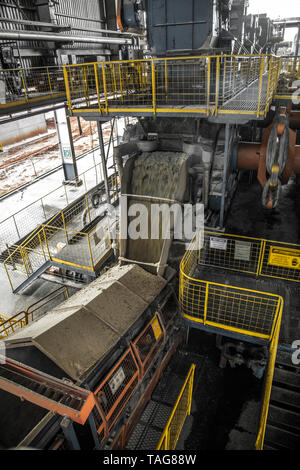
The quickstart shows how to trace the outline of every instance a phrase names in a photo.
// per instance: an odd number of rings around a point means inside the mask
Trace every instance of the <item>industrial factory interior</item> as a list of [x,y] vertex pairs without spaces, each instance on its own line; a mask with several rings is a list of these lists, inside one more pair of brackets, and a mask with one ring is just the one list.
[[93,451],[104,464],[136,464],[118,457],[148,452],[149,464],[193,464],[201,451],[252,451],[255,456],[266,450],[286,451],[300,448],[300,0],[28,0],[4,0],[0,2],[0,450]]

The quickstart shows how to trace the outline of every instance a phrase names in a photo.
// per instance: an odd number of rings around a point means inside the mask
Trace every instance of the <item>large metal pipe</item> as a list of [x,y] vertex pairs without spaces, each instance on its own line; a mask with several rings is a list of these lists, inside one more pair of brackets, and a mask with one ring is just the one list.
[[54,23],[43,22],[27,20],[14,19],[2,17],[0,17],[0,22],[25,25],[31,27],[44,27],[72,31],[82,31],[98,33],[111,34],[122,36],[136,36],[138,37],[142,35],[134,33],[128,32],[124,32],[116,30],[98,29],[94,29],[86,27],[76,27],[69,25],[71,24],[66,25],[62,25]]
[[29,41],[38,41],[63,42],[76,42],[83,43],[104,44],[127,45],[125,44],[131,45],[133,41],[129,38],[123,38],[101,37],[74,36],[70,36],[52,33],[37,32],[21,31],[16,30],[14,31],[0,30],[0,39],[10,40]]
[[255,170],[258,168],[259,160],[259,155],[261,144],[249,143],[240,143],[238,148],[237,163],[237,168],[240,169]]
[[[238,149],[236,168],[238,169],[257,170],[259,165],[260,152],[261,144],[249,143],[240,143]],[[300,174],[300,146],[295,146],[295,156],[293,165],[293,169],[296,174]]]

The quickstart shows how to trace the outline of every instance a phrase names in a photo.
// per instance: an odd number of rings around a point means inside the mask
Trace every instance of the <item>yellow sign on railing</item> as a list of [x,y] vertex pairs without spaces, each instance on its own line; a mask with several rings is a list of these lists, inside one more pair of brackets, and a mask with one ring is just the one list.
[[189,371],[184,383],[179,394],[174,407],[163,432],[160,439],[158,444],[156,450],[175,450],[180,434],[186,418],[190,413],[191,409],[193,389],[195,366],[196,365],[192,364]]
[[271,341],[273,337],[275,327],[283,300],[280,296],[274,294],[206,281],[195,277],[195,271],[198,265],[210,266],[258,275],[264,265],[263,261],[266,256],[264,250],[266,241],[212,232],[200,232],[192,241],[182,260],[180,267],[180,274],[179,297],[182,314],[186,319],[201,324]]

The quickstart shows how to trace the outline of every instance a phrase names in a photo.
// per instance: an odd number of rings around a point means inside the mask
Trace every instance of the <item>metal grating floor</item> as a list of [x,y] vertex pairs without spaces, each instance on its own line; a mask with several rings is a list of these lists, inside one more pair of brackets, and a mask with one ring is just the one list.
[[179,351],[175,354],[165,372],[161,378],[154,391],[150,400],[145,408],[128,441],[125,449],[130,450],[155,450],[172,411],[183,384],[191,363],[196,363],[195,385],[198,383],[200,376],[199,372],[202,366],[204,358],[195,354],[190,354],[188,358],[184,352]]

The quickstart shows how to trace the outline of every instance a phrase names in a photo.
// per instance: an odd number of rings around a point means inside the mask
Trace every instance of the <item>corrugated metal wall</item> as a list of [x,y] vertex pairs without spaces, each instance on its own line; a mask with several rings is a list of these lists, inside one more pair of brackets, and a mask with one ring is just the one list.
[[[60,0],[58,5],[55,6],[55,15],[58,24],[65,25],[70,25],[75,28],[98,29],[105,29],[105,19],[103,16],[103,8],[100,8],[103,4],[103,0]],[[87,44],[77,44],[76,44],[67,48],[99,49],[99,45]],[[88,36],[101,36],[102,33],[74,31],[75,32],[60,33],[70,35],[74,34]]]
[[[57,24],[79,28],[91,29],[95,30],[100,29],[105,29],[105,24],[103,0],[60,0],[54,7],[54,20]],[[0,2],[0,16],[5,18],[38,21],[46,21],[38,17],[35,0],[6,0]],[[49,61],[50,54],[43,54],[43,57],[23,57],[22,64],[27,67],[33,66],[44,65]],[[103,45],[78,43],[74,45],[71,42],[66,49],[83,49],[94,53],[98,50],[103,48]],[[19,42],[19,48],[34,49],[47,49],[50,43],[44,42],[30,41],[32,42]],[[18,24],[0,22],[0,29],[21,30],[31,30],[34,28]],[[101,36],[101,33],[86,31],[76,31],[66,31],[59,34],[64,35]],[[0,44],[11,45],[15,50],[17,42],[1,40]]]
[[[19,2],[20,6],[19,9],[16,1],[12,0],[7,0],[3,1],[0,1],[0,16],[3,17],[13,19],[23,19],[35,21],[38,20],[36,9],[34,5],[34,1],[30,0],[22,0]],[[29,28],[23,25],[1,22],[1,29],[16,30],[25,30]],[[37,42],[19,42],[19,48],[21,49],[24,47],[36,48],[41,47],[41,44]],[[27,58],[23,60],[23,65],[26,66],[35,65],[34,62],[39,61],[38,58],[31,59]],[[0,44],[9,44],[10,41],[1,40]],[[16,48],[16,42],[11,42],[12,47]]]

